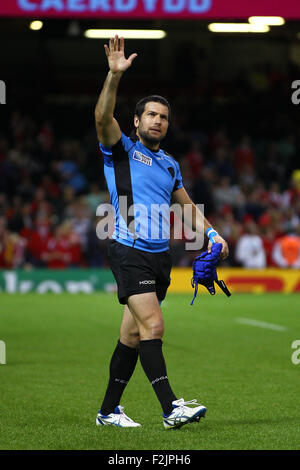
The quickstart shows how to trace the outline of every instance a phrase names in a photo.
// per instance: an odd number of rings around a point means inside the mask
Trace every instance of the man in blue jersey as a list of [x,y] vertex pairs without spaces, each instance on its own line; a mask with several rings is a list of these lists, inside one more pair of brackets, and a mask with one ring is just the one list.
[[185,424],[199,420],[206,413],[206,408],[195,400],[187,401],[177,398],[170,386],[162,349],[162,339],[164,332],[164,323],[160,303],[165,297],[170,281],[171,261],[168,242],[163,226],[170,215],[163,211],[161,217],[157,217],[157,206],[170,206],[171,198],[183,208],[188,203],[192,208],[190,220],[186,221],[198,233],[205,231],[210,238],[210,242],[222,243],[221,258],[229,256],[227,242],[214,231],[209,223],[189,197],[184,189],[178,163],[168,154],[160,149],[160,142],[166,136],[170,119],[170,105],[163,97],[155,95],[142,99],[136,106],[134,117],[135,132],[129,137],[123,134],[114,116],[118,84],[122,75],[131,65],[137,54],[131,54],[127,60],[124,53],[124,39],[114,36],[105,47],[109,67],[109,71],[95,109],[96,128],[101,150],[104,157],[104,171],[112,203],[115,209],[115,230],[109,245],[109,253],[110,265],[117,282],[119,302],[125,306],[120,331],[120,337],[111,359],[109,382],[104,399],[96,419],[96,425],[110,425],[122,427],[136,427],[141,426],[126,415],[120,401],[123,392],[135,368],[139,356],[143,368],[160,402],[163,412],[163,424],[166,429],[180,427]]

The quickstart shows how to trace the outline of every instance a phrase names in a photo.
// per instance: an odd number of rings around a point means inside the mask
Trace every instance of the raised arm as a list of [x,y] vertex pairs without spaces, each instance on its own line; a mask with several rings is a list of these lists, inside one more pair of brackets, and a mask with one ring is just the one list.
[[[184,205],[186,204],[192,206],[192,220],[183,220],[184,224],[191,228],[199,233],[204,231],[209,237],[210,229],[214,231],[211,233],[215,232],[208,220],[204,216],[197,206],[193,202],[188,195],[185,189],[182,187],[173,193],[172,197],[175,202],[180,204],[182,208],[182,213],[184,216]],[[229,253],[227,242],[216,232],[216,235],[213,235],[213,241],[216,243],[222,243],[221,259],[226,259]],[[210,251],[212,243],[209,240],[208,250]]]
[[131,54],[128,59],[125,58],[124,51],[124,38],[119,39],[117,35],[109,40],[109,46],[105,45],[105,51],[108,61],[109,71],[98,100],[95,110],[95,120],[98,139],[104,146],[111,146],[117,143],[121,136],[121,131],[118,123],[113,116],[115,107],[118,85],[122,75],[131,65],[137,54]]

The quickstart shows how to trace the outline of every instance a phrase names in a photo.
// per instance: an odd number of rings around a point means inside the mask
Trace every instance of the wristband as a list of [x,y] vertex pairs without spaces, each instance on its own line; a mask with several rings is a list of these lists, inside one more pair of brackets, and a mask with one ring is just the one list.
[[205,232],[211,243],[214,244],[215,242],[213,238],[216,236],[220,236],[219,235],[212,227],[210,227],[205,231],[207,232]]

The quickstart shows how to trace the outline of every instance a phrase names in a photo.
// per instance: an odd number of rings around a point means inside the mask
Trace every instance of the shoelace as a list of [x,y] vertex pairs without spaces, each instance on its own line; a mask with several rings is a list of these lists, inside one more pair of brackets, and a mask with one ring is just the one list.
[[191,404],[197,405],[201,406],[201,404],[197,403],[197,399],[189,400],[191,401],[185,401],[183,398],[179,400],[180,402],[178,406],[182,407],[183,406]]
[[133,422],[133,420],[127,416],[124,412],[124,407],[120,405],[119,404],[119,409],[121,413],[120,417],[122,417],[131,422]]

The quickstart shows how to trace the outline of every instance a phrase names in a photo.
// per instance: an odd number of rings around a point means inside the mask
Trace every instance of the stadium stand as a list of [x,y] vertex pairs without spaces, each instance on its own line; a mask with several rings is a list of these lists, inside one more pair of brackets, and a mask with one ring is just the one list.
[[[287,86],[295,75],[295,69],[282,74],[268,63],[245,73],[239,72],[234,79],[222,81],[211,72],[206,81],[197,81],[197,74],[190,87],[183,82],[180,91],[187,99],[176,98],[176,88],[170,91],[173,114],[168,137],[162,146],[178,159],[186,188],[196,203],[205,203],[205,213],[230,244],[230,256],[224,265],[247,267],[247,263],[239,256],[238,241],[241,237],[255,256],[258,246],[264,248],[256,267],[292,265],[283,263],[278,247],[278,240],[286,240],[285,236],[292,236],[296,246],[300,241],[300,173],[299,160],[300,146],[299,121],[287,95],[290,91]],[[18,106],[11,112],[5,129],[0,131],[0,268],[41,267],[53,268],[107,266],[106,243],[98,239],[94,231],[98,219],[95,213],[97,205],[110,201],[103,177],[102,158],[98,150],[92,118],[93,106],[87,104],[76,125],[83,131],[71,133],[64,125],[66,110],[63,104],[55,103],[44,114],[41,108],[37,114]],[[140,95],[121,93],[117,111],[125,133],[130,131],[129,115]],[[175,266],[188,266],[195,253],[185,252],[183,243],[173,239],[171,243]],[[251,245],[251,237],[258,242]]]

